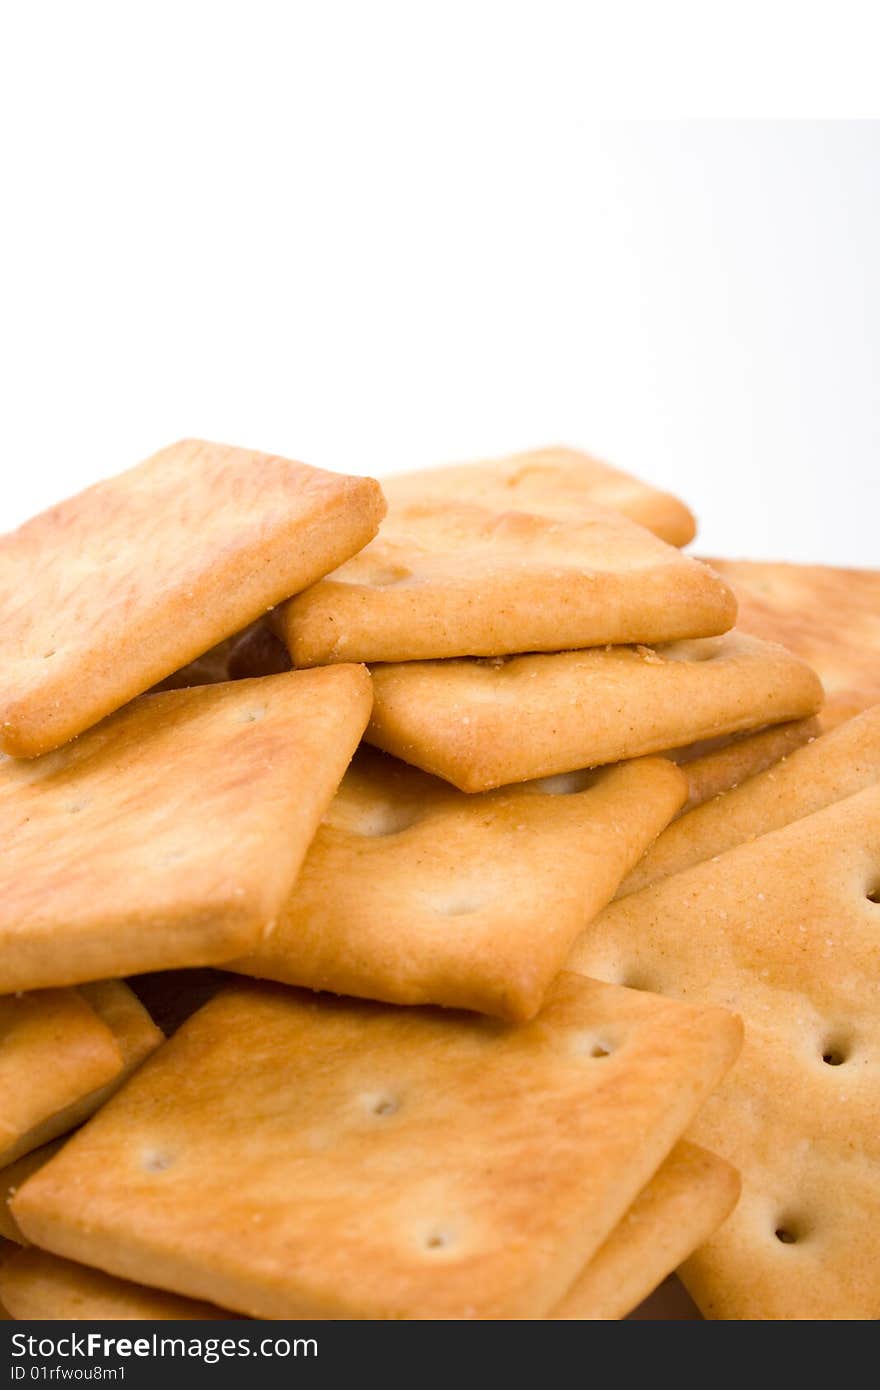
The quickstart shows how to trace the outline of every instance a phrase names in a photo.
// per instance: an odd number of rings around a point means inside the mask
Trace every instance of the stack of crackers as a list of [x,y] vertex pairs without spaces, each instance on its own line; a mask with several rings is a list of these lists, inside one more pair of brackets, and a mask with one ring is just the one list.
[[557,449],[395,477],[384,485],[241,449],[188,440],[60,505],[0,540],[0,837],[0,1298],[12,1318],[617,1319],[628,1315],[730,1318],[873,1318],[880,1310],[880,574],[693,559],[694,518],[679,500],[574,450]]

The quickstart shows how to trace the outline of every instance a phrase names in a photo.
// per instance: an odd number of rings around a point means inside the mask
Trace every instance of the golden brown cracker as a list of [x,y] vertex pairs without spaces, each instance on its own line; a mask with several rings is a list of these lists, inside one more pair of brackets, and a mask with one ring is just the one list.
[[622,897],[743,843],[790,823],[880,781],[880,704],[816,739],[742,785],[679,818],[662,833],[621,886],[618,896]]
[[272,616],[297,668],[339,661],[392,662],[594,647],[608,643],[659,642],[719,634],[733,626],[737,609],[730,590],[712,571],[624,517],[598,509],[567,520],[457,501],[428,501],[392,507],[376,539],[343,566],[279,608]]
[[555,1306],[652,1176],[739,1050],[741,1026],[735,1017],[561,974],[536,1020],[516,1027],[470,1014],[411,1009],[320,997],[253,982],[235,984],[195,1014],[104,1109],[17,1192],[11,1208],[27,1239],[57,1254],[258,1317],[458,1318],[543,1317]]
[[7,850],[0,866],[0,991],[74,983],[160,968],[217,963],[254,946],[287,897],[309,844],[362,732],[371,703],[370,681],[364,668],[348,666],[144,696],[61,750],[29,762],[6,759],[0,766],[0,836]]
[[673,545],[683,546],[693,539],[696,528],[693,514],[679,499],[584,452],[563,446],[554,446],[476,462],[443,466],[390,476],[382,482],[387,497],[394,507],[428,497],[443,501],[465,500],[493,506],[503,511],[513,509],[569,519],[596,505],[618,511]]
[[0,722],[0,749],[28,758],[59,746],[240,629],[275,604],[313,583],[359,550],[375,534],[385,507],[376,481],[333,474],[268,454],[191,440],[169,446],[135,468],[61,503],[0,540],[0,606],[2,610]]
[[0,1297],[15,1320],[74,1320],[95,1322],[129,1320],[205,1320],[234,1319],[236,1315],[209,1305],[115,1278],[100,1271],[32,1247],[14,1252],[0,1267]]
[[593,977],[627,981],[680,998],[733,1007],[745,1017],[746,1043],[737,1064],[698,1116],[688,1135],[736,1165],[743,1177],[743,1195],[735,1212],[682,1271],[689,1290],[707,1317],[774,1320],[874,1319],[880,1311],[880,1027],[878,1020],[877,942],[880,919],[880,783],[610,905],[581,937],[569,964]]
[[371,743],[470,792],[676,748],[687,742],[812,714],[821,705],[822,691],[816,675],[802,662],[782,649],[735,632],[720,638],[670,644],[661,648],[623,647],[493,659],[403,663],[373,668],[374,710],[365,738]]
[[251,955],[225,968],[297,985],[403,1004],[427,1003],[472,1009],[520,1020],[534,1016],[580,930],[613,896],[621,880],[681,806],[687,791],[684,776],[665,758],[642,759],[585,775],[575,774],[472,796],[372,749],[357,754],[311,846],[300,875],[274,929]]

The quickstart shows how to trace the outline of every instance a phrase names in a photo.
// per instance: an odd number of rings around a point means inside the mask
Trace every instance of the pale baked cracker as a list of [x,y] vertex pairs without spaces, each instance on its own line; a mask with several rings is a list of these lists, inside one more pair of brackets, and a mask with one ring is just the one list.
[[877,945],[880,928],[880,785],[876,785],[613,904],[584,933],[569,963],[593,977],[623,980],[678,997],[734,1007],[746,1020],[746,1041],[741,1058],[692,1126],[688,1136],[732,1162],[743,1175],[743,1195],[735,1213],[681,1272],[705,1316],[738,1319],[875,1319],[880,1311],[880,986]]
[[472,1009],[520,1021],[534,1016],[579,932],[613,896],[621,880],[684,802],[687,787],[682,773],[664,758],[643,759],[587,774],[576,774],[473,796],[373,750],[365,749],[355,758],[315,837],[295,886],[274,927],[255,952],[225,968],[314,989],[410,1005],[426,1003]]
[[508,659],[407,663],[379,666],[373,669],[374,711],[365,737],[369,742],[470,792],[680,747],[688,741],[812,714],[822,702],[819,679],[803,662],[778,647],[735,632],[721,638],[671,644],[663,648],[625,647],[514,657]]
[[340,568],[275,611],[273,618],[297,668],[345,660],[389,662],[581,648],[611,643],[668,641],[719,634],[733,626],[737,610],[731,591],[712,571],[616,512],[584,509],[578,518],[560,519],[466,502],[429,500],[392,507],[376,539]]
[[213,1306],[119,1279],[95,1269],[59,1257],[33,1247],[13,1252],[0,1266],[0,1295],[10,1315],[17,1320],[119,1321],[124,1320],[208,1320],[235,1319],[236,1315]]
[[332,999],[253,982],[237,983],[196,1013],[103,1110],[18,1191],[11,1205],[27,1239],[60,1255],[258,1317],[459,1318],[542,1317],[554,1307],[654,1173],[739,1050],[741,1027],[737,1018],[561,974],[537,1020],[517,1027],[474,1015]]
[[371,705],[370,681],[365,669],[350,666],[143,696],[65,748],[30,762],[6,759],[0,766],[0,838],[7,852],[0,863],[0,992],[93,980],[157,968],[215,963],[252,947],[287,897],[309,844],[362,732]]
[[657,1288],[663,1280],[712,1235],[735,1207],[741,1187],[738,1173],[730,1165],[700,1147],[682,1141],[674,1149],[550,1316],[554,1319],[604,1320],[624,1318]]
[[622,897],[745,842],[790,823],[880,781],[880,703],[811,742],[766,771],[676,820],[659,836],[621,886],[617,896]]
[[443,466],[391,476],[383,480],[383,490],[393,507],[429,496],[443,500],[467,500],[494,506],[502,510],[527,510],[538,514],[571,518],[596,505],[620,512],[675,546],[685,545],[695,537],[696,525],[692,513],[680,500],[584,452],[560,445],[469,463]]
[[56,989],[0,998],[0,1163],[5,1166],[81,1123],[114,1092],[141,1061],[163,1041],[163,1035],[126,985],[119,981],[106,981],[73,989]]
[[711,560],[736,591],[741,603],[739,627],[760,637],[780,643],[807,661],[819,673],[826,691],[826,704],[819,718],[825,730],[880,701],[880,570],[853,569],[774,562]]
[[333,474],[268,454],[191,440],[170,446],[130,471],[95,486],[36,517],[0,540],[0,748],[13,755],[33,756],[57,747],[257,618],[271,606],[313,583],[359,550],[375,533],[385,508],[379,485],[373,480]]

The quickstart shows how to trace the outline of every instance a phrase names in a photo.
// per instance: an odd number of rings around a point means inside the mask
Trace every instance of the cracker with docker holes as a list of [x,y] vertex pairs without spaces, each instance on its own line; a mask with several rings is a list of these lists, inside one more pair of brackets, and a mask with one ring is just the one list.
[[671,644],[661,648],[625,647],[514,657],[506,659],[408,663],[380,666],[373,670],[374,709],[365,739],[386,751],[471,792],[675,748],[690,740],[814,713],[822,701],[821,685],[811,669],[781,648],[733,632],[721,638]]
[[338,785],[369,715],[371,684],[363,667],[340,667],[144,696],[61,750],[29,763],[8,759],[0,765],[0,837],[6,850],[0,868],[0,992],[46,987],[168,967],[217,963],[253,948],[287,897],[312,837]]
[[568,520],[470,503],[430,500],[392,507],[376,539],[347,563],[272,614],[297,668],[341,661],[391,662],[591,647],[607,643],[654,642],[714,635],[731,628],[737,614],[732,592],[711,570],[617,513],[595,509]]
[[678,819],[662,833],[621,886],[618,896],[622,897],[752,839],[790,823],[880,781],[880,703],[792,753],[787,759],[734,789]]
[[445,466],[392,476],[383,480],[384,493],[394,507],[429,497],[446,502],[464,500],[490,505],[502,511],[513,509],[566,518],[576,517],[597,505],[622,513],[671,544],[682,547],[694,538],[696,527],[692,513],[679,499],[581,451],[557,446],[476,462]]
[[18,1190],[11,1209],[27,1239],[64,1257],[262,1318],[542,1318],[556,1306],[661,1164],[740,1049],[741,1025],[733,1015],[623,990],[562,973],[537,1019],[517,1027],[469,1014],[330,999],[248,981],[225,991],[188,1020],[113,1101]]
[[740,1059],[688,1133],[736,1165],[743,1177],[743,1199],[718,1233],[684,1267],[682,1276],[705,1316],[738,1319],[874,1319],[880,1312],[880,1012],[877,941],[880,927],[880,783],[613,904],[583,933],[569,964],[593,977],[628,981],[694,1002],[723,1003],[743,1014],[747,1039]]
[[95,1111],[163,1038],[131,991],[120,982],[109,981],[77,989],[55,989],[0,998],[0,1163],[6,1165],[76,1125]]
[[[616,1319],[625,1316],[646,1294],[650,1294],[665,1276],[716,1230],[735,1204],[740,1188],[739,1177],[730,1165],[692,1144],[678,1143],[550,1316],[555,1319]],[[215,1307],[132,1283],[31,1247],[8,1260],[0,1273],[0,1295],[15,1318],[88,1320],[102,1318],[150,1319],[235,1317]],[[22,1239],[10,1216],[6,1216],[15,1241]],[[32,1164],[27,1176],[42,1164]]]
[[643,759],[584,775],[576,774],[472,796],[380,753],[365,749],[355,758],[315,838],[294,889],[275,926],[254,953],[225,967],[277,981],[401,1004],[434,1004],[468,1008],[520,1021],[534,1016],[579,932],[613,896],[623,877],[683,804],[687,787],[682,773],[664,758]]
[[357,552],[375,534],[386,505],[376,481],[333,474],[274,456],[200,441],[186,441],[164,449],[134,469],[95,486],[40,515],[0,540],[0,669],[0,748],[10,754],[33,757],[60,745],[240,629],[276,603],[309,586]]
[[736,1205],[741,1185],[737,1171],[718,1157],[692,1144],[681,1141],[674,1149],[549,1317],[556,1320],[608,1320],[624,1318],[660,1285],[662,1281],[716,1231]]
[[880,570],[860,570],[770,562],[712,560],[737,593],[742,606],[739,625],[745,631],[782,644],[808,662],[819,673],[826,691],[826,705],[819,717],[825,730],[880,701]]

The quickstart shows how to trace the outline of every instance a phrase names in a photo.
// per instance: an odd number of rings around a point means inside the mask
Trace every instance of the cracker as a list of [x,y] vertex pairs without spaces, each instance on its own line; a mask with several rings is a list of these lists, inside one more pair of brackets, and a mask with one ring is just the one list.
[[12,1213],[28,1239],[57,1254],[258,1317],[384,1318],[543,1317],[555,1306],[652,1176],[739,1050],[741,1029],[737,1018],[561,974],[537,1020],[517,1027],[472,1015],[321,998],[253,982],[236,984],[194,1014],[109,1105],[15,1194]]
[[[728,1164],[692,1144],[681,1142],[676,1146],[550,1316],[555,1319],[616,1319],[626,1315],[632,1307],[716,1229],[734,1206],[740,1187],[738,1175]],[[0,1296],[16,1319],[106,1319],[226,1318],[236,1316],[221,1309],[129,1282],[31,1247],[8,1260],[0,1276]],[[25,1172],[23,1159],[17,1185],[43,1164],[34,1164]],[[22,1239],[9,1215],[14,1241]]]
[[880,700],[880,570],[863,570],[769,562],[714,560],[709,563],[718,568],[735,589],[742,605],[739,624],[743,630],[782,644],[808,662],[819,673],[826,691],[826,704],[820,717],[825,731]]
[[714,1155],[684,1141],[677,1145],[551,1315],[552,1319],[603,1320],[623,1318],[641,1303],[667,1276],[713,1234],[734,1208],[742,1185],[735,1169]]
[[0,992],[86,981],[159,968],[216,963],[253,947],[286,898],[316,828],[338,784],[368,716],[372,691],[364,668],[342,667],[144,696],[67,747],[36,761],[0,763],[0,837],[7,851],[0,865]]
[[718,639],[674,644],[661,648],[627,647],[514,657],[507,660],[404,663],[374,668],[374,712],[365,737],[371,743],[470,792],[676,748],[693,740],[812,714],[822,701],[819,679],[805,664],[780,648],[734,632]]
[[77,1320],[82,1321],[161,1320],[206,1320],[233,1319],[236,1315],[206,1304],[115,1278],[102,1272],[32,1247],[14,1252],[0,1267],[0,1298],[15,1320]]
[[746,1022],[746,1043],[739,1061],[688,1132],[690,1137],[732,1162],[743,1175],[743,1196],[734,1214],[681,1272],[705,1316],[741,1319],[875,1319],[880,1307],[880,1119],[877,945],[880,914],[880,783],[854,795],[615,903],[582,935],[569,964],[593,977],[628,981],[669,994],[737,1008]]
[[366,749],[355,758],[311,846],[298,881],[274,928],[253,954],[225,968],[288,983],[408,1005],[426,1003],[473,1009],[523,1021],[535,1015],[579,932],[613,896],[621,880],[682,804],[687,790],[684,776],[665,758],[645,759],[598,771],[471,796],[387,756]]
[[3,614],[0,660],[3,676],[0,704],[0,749],[17,756],[33,756],[57,747],[246,625],[271,606],[313,583],[359,550],[375,534],[385,507],[380,488],[373,480],[332,474],[274,456],[200,441],[187,441],[168,447],[134,469],[95,486],[40,515],[0,541],[0,604]]
[[10,1210],[9,1203],[22,1183],[46,1163],[61,1147],[65,1141],[66,1136],[62,1136],[31,1150],[0,1169],[0,1239],[23,1245],[27,1243]]
[[615,643],[668,641],[719,634],[732,627],[737,609],[729,588],[708,568],[616,513],[584,508],[582,516],[566,520],[463,502],[427,500],[392,508],[376,539],[339,569],[278,609],[273,617],[297,667],[347,660],[386,662],[559,650]]
[[52,990],[0,998],[0,1163],[5,1165],[68,1128],[67,1115],[120,1074],[123,1064],[121,1049],[111,1029],[75,990]]
[[1,1164],[8,1164],[80,1124],[108,1098],[163,1039],[163,1035],[126,985],[118,981],[105,981],[73,990],[51,990],[0,999],[0,1091]]
[[660,835],[622,885],[617,895],[622,897],[745,842],[790,823],[880,781],[880,704],[793,752],[788,758],[729,792],[679,818]]
[[677,498],[579,450],[563,447],[550,447],[498,458],[401,474],[383,480],[383,489],[393,507],[429,497],[440,500],[464,500],[491,505],[503,511],[513,509],[569,518],[597,505],[622,513],[671,544],[682,547],[694,538],[696,527],[692,512]]
[[820,715],[814,715],[803,719],[793,720],[759,730],[703,741],[674,751],[670,754],[682,769],[688,780],[689,792],[686,810],[692,809],[771,767],[796,749],[804,745],[821,732]]

